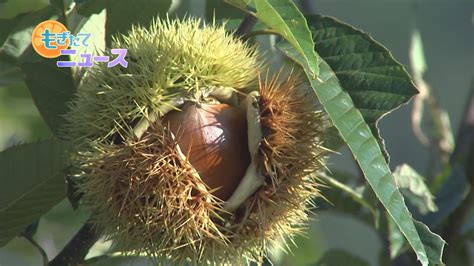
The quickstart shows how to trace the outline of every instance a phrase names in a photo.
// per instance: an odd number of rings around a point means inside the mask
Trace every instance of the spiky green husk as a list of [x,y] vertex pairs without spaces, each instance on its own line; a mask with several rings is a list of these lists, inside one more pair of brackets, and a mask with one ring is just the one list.
[[[72,139],[85,138],[102,141],[106,140],[118,132],[127,131],[129,126],[147,114],[154,112],[159,114],[177,98],[194,99],[218,87],[227,87],[235,89],[247,88],[255,82],[260,64],[255,50],[227,33],[223,26],[209,25],[201,27],[201,20],[186,19],[188,20],[157,20],[148,28],[138,26],[133,28],[128,35],[121,35],[114,39],[111,47],[127,49],[128,68],[116,67],[108,68],[106,64],[97,64],[87,74],[77,94],[77,98],[71,105],[72,111],[66,117],[70,123],[65,135]],[[112,59],[117,55],[110,55]]]
[[115,242],[117,247],[124,252],[145,252],[157,260],[166,259],[180,263],[241,264],[248,260],[261,262],[268,247],[278,245],[278,241],[299,232],[307,219],[306,206],[312,197],[318,195],[317,182],[310,173],[321,169],[324,150],[320,146],[319,138],[324,127],[322,114],[311,105],[304,102],[305,96],[304,88],[294,76],[281,80],[277,77],[260,83],[261,105],[261,117],[264,139],[260,148],[260,167],[267,182],[232,214],[223,210],[222,202],[213,196],[206,185],[181,151],[173,135],[160,120],[153,121],[139,140],[134,134],[133,128],[136,121],[147,117],[150,112],[160,113],[167,104],[177,98],[193,99],[214,88],[222,86],[239,89],[257,84],[258,58],[254,51],[225,33],[223,28],[213,26],[200,28],[198,21],[158,21],[148,30],[136,26],[129,35],[118,38],[114,46],[129,49],[129,69],[98,67],[92,69],[82,86],[67,118],[70,124],[66,131],[77,144],[77,151],[72,158],[77,169],[75,179],[83,196],[82,205],[91,211],[96,230]]
[[[88,154],[80,154],[83,165],[82,169],[87,173],[79,187],[84,196],[83,202],[93,213],[93,221],[97,230],[116,242],[117,248],[124,251],[145,252],[156,258],[171,258],[179,261],[189,257],[198,262],[200,256],[199,251],[202,239],[210,238],[223,240],[224,236],[213,223],[209,222],[211,218],[218,219],[217,210],[219,201],[210,194],[197,173],[180,151],[170,131],[162,127],[160,123],[154,123],[148,130],[141,140],[127,138],[122,145],[101,144],[96,146],[96,150]],[[198,192],[197,196],[192,195],[193,190]]]

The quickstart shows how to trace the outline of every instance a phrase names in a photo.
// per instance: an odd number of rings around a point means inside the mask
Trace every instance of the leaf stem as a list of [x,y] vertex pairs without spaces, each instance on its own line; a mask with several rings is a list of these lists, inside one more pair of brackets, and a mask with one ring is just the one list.
[[362,195],[358,193],[348,186],[346,184],[342,183],[326,174],[322,174],[321,173],[320,178],[324,179],[328,184],[334,187],[339,189],[344,192],[348,194],[353,200],[369,210],[373,217],[374,222],[374,226],[377,230],[379,227],[379,216],[376,209],[366,202]]
[[21,236],[25,238],[27,240],[34,246],[35,246],[40,253],[42,257],[43,261],[43,265],[47,266],[48,264],[48,257],[45,251],[30,235],[26,234],[22,234]]

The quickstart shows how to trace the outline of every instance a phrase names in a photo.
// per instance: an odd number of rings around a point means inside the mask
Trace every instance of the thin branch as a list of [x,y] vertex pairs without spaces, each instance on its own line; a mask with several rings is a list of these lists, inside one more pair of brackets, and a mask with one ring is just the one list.
[[255,17],[251,14],[247,14],[245,18],[243,19],[241,23],[237,29],[234,34],[239,37],[243,36],[248,33],[250,32],[253,27],[257,22],[257,18]]
[[65,247],[49,264],[49,266],[77,265],[83,262],[85,257],[89,251],[90,248],[96,243],[100,236],[92,229],[92,224],[89,219],[74,236]]

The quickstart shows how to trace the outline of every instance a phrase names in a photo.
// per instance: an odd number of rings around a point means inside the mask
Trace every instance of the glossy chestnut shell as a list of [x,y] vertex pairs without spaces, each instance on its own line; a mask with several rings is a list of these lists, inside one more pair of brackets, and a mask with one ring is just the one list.
[[246,115],[244,111],[236,107],[225,104],[210,104],[206,103],[200,104],[191,102],[187,102],[182,106],[180,111],[172,111],[165,115],[163,119],[163,124],[173,132],[182,151],[207,185],[212,190],[212,194],[224,201],[230,197],[239,184],[245,173],[250,163],[250,156],[248,148],[248,144]]

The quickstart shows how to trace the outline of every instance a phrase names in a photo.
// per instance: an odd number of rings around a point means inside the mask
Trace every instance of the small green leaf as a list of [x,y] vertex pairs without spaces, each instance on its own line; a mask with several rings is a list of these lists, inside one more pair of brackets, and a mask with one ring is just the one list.
[[76,86],[70,68],[59,68],[55,65],[57,60],[68,60],[68,58],[59,57],[54,59],[42,59],[41,61],[32,63],[24,63],[21,67],[25,75],[25,81],[34,101],[42,116],[50,128],[57,137],[62,137],[60,132],[64,124],[64,118],[63,116],[69,109],[67,105],[72,98],[76,90]]
[[415,206],[417,207],[421,214],[426,214],[429,212],[436,212],[438,209],[434,201],[434,197],[429,189],[425,183],[424,178],[420,175],[412,168],[408,165],[404,164],[395,169],[394,173],[393,173],[397,184],[406,198]]
[[166,14],[171,4],[171,0],[162,0],[158,1],[154,0],[137,0],[133,1],[127,0],[116,0],[112,1],[107,1],[106,38],[107,43],[109,46],[112,36],[118,33],[126,33],[131,29],[132,25],[140,24],[146,26],[157,16]]
[[325,252],[322,257],[316,264],[318,266],[332,266],[341,265],[362,266],[367,266],[370,264],[369,263],[361,258],[350,253],[344,250],[338,249],[332,249]]
[[294,1],[288,0],[224,0],[228,3],[252,13],[256,17],[278,33],[296,48],[296,50],[304,59],[303,63],[308,66],[311,78],[316,78],[319,74],[318,61],[318,57],[314,50],[314,46],[311,35],[306,20],[296,6]]
[[[382,150],[388,158],[388,153],[385,152],[382,138],[380,138],[377,126],[378,121],[385,115],[401,105],[406,103],[418,92],[409,75],[401,64],[395,60],[390,52],[366,33],[347,24],[330,17],[315,15],[307,16],[308,24],[313,36],[315,48],[320,57],[329,65],[336,75],[342,87],[351,97],[354,104],[360,111],[381,145]],[[338,146],[330,146],[334,150],[338,150]],[[334,142],[334,145],[343,144],[343,142]]]
[[4,246],[7,242],[27,228],[27,226],[39,218],[64,198],[66,190],[65,183],[66,153],[68,146],[66,143],[55,139],[51,139],[35,143],[19,145],[0,152],[0,181],[2,185],[0,187],[0,247]]
[[394,220],[416,253],[418,258],[423,265],[427,265],[431,262],[437,259],[428,256],[427,252],[416,230],[411,214],[405,204],[404,199],[397,186],[383,155],[378,143],[364,119],[360,111],[355,106],[349,94],[343,90],[340,83],[335,74],[327,64],[322,60],[320,60],[320,76],[316,79],[311,79],[311,73],[304,64],[304,59],[287,43],[280,43],[278,46],[285,54],[304,67],[309,80],[318,98],[328,115],[334,125],[351,150],[365,176],[366,179],[374,191],[380,201]]

